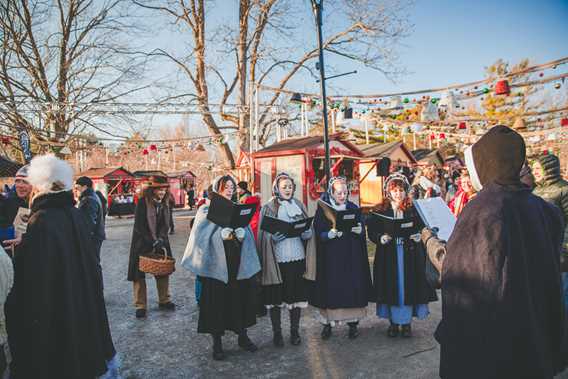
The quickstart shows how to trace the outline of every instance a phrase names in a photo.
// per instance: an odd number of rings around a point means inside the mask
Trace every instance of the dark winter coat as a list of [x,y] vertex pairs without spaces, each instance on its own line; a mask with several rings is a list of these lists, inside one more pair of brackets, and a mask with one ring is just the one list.
[[561,177],[560,170],[560,163],[557,157],[553,155],[546,155],[538,158],[538,161],[542,167],[544,172],[544,179],[540,184],[539,182],[534,190],[534,194],[540,196],[545,200],[559,207],[562,212],[565,226],[563,241],[563,245],[564,259],[567,266],[568,264],[568,182]]
[[28,201],[27,199],[23,199],[17,196],[16,190],[12,190],[4,199],[0,199],[0,228],[4,228],[12,226],[19,209],[20,208],[29,208]]
[[71,191],[38,196],[33,202],[30,219],[21,244],[17,247],[14,260],[15,266],[14,284],[7,307],[7,319],[10,346],[14,359],[15,373],[14,378],[30,378],[39,379],[64,378],[69,379],[98,377],[106,372],[106,361],[111,359],[115,353],[109,328],[102,288],[102,278],[95,255],[94,248],[84,218],[75,207]]
[[441,345],[440,374],[442,378],[551,378],[566,365],[568,354],[563,346],[567,328],[561,297],[562,291],[559,267],[560,246],[563,232],[563,221],[559,210],[531,193],[525,186],[490,183],[485,186],[462,212],[447,245],[447,252],[442,269],[442,308],[443,318],[434,335]]
[[[328,240],[327,235],[332,226],[331,222],[326,218],[319,207],[315,213],[314,225],[317,241],[316,247],[317,255],[316,261],[317,265],[315,282],[311,285],[309,301],[310,305],[323,309],[360,308],[366,307],[372,296],[372,286],[366,241],[365,224],[361,216],[357,221],[362,224],[363,230],[361,234],[345,233],[339,238]],[[348,201],[345,209],[357,209],[356,205]]]
[[[384,233],[374,218],[369,218],[368,223],[368,234],[371,241],[376,244],[375,258],[373,263],[374,301],[378,304],[399,305],[398,300],[397,249],[394,237],[387,245],[381,245],[380,238]],[[426,257],[424,247],[421,242],[417,243],[405,237],[403,242],[404,256],[404,295],[405,305],[426,304],[437,300],[436,293],[426,280]],[[403,218],[412,218],[419,224],[419,219],[413,208],[403,212]],[[394,212],[391,208],[381,213],[389,217],[394,217]]]
[[89,228],[89,233],[92,237],[94,241],[99,242],[106,240],[104,212],[102,205],[99,198],[92,188],[88,188],[80,194],[78,207],[85,217]]
[[140,199],[136,207],[134,225],[131,244],[127,280],[134,281],[145,277],[144,273],[138,270],[140,255],[147,255],[153,253],[153,243],[160,238],[163,242],[168,256],[172,256],[168,235],[170,227],[170,210],[168,206],[168,197],[165,196],[159,208],[159,212],[157,212],[153,200],[149,200],[145,197]]

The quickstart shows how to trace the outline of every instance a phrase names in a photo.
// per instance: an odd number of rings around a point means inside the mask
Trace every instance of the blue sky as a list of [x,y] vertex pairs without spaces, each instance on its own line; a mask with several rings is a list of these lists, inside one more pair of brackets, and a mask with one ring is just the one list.
[[[409,20],[414,26],[409,37],[403,40],[399,48],[400,64],[410,72],[393,84],[380,73],[339,56],[326,54],[326,66],[331,65],[339,72],[358,70],[358,74],[336,79],[329,83],[332,87],[327,92],[353,94],[384,93],[423,89],[478,80],[484,77],[484,68],[500,58],[514,64],[524,58],[529,58],[532,63],[540,63],[568,56],[568,0],[544,0],[540,2],[523,0],[479,1],[417,0],[409,10]],[[315,28],[308,0],[292,0],[298,2],[297,15],[302,18],[304,32],[297,38],[310,45],[316,41]],[[215,23],[237,23],[237,0],[220,0],[210,14]],[[304,77],[291,84],[288,88],[309,92],[319,92],[318,84],[310,78]],[[177,48],[181,41],[165,30],[154,37],[154,41],[165,47]],[[154,117],[153,126],[175,123],[182,117]],[[331,20],[341,16],[332,9],[325,9]],[[164,67],[158,66],[156,76],[164,75]]]

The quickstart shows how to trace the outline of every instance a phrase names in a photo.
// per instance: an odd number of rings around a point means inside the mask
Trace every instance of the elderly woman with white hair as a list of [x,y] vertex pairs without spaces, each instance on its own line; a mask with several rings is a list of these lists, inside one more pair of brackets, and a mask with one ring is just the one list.
[[[221,227],[208,219],[209,204],[205,204],[198,209],[182,261],[182,266],[197,275],[202,285],[199,306],[198,333],[211,334],[213,338],[213,360],[223,360],[225,356],[222,345],[222,337],[225,331],[231,331],[237,334],[239,347],[252,353],[258,349],[247,335],[247,329],[256,324],[257,290],[254,277],[260,270],[259,258],[256,251],[254,238],[250,227],[233,229]],[[237,184],[231,176],[227,175],[216,178],[212,186],[213,191],[229,200],[233,200]]]
[[33,187],[30,218],[26,231],[16,249],[14,258],[15,270],[14,283],[6,309],[9,343],[13,358],[11,375],[15,378],[94,378],[109,373],[109,367],[116,371],[117,361],[108,323],[102,288],[102,279],[88,227],[79,210],[75,208],[72,190],[73,182],[73,170],[68,164],[52,155],[35,157],[30,164],[28,180]]

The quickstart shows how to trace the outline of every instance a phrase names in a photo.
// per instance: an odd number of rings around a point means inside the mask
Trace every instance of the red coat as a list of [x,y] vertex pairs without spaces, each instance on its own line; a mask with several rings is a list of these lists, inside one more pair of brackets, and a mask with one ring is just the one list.
[[260,211],[261,206],[260,205],[260,197],[256,195],[251,195],[246,199],[244,203],[247,204],[257,204],[257,207],[254,215],[249,224],[252,230],[254,235],[255,241],[257,240],[258,230],[258,226]]

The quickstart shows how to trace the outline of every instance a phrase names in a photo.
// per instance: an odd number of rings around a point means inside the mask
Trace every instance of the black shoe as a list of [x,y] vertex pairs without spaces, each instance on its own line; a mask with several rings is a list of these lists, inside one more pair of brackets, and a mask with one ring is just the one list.
[[349,329],[348,338],[351,339],[356,339],[359,335],[358,327],[357,323],[349,323]]
[[218,361],[223,360],[227,357],[226,356],[223,350],[221,336],[213,336],[213,341],[214,339],[213,346],[213,359]]
[[164,303],[160,303],[159,305],[159,309],[164,310],[171,310],[171,311],[175,310],[176,307],[174,303],[170,301],[171,302]]
[[406,324],[401,326],[401,336],[403,337],[408,338],[412,337],[412,333],[411,326],[410,324]]
[[273,342],[274,346],[279,347],[279,348],[284,347],[284,343],[283,336],[280,330],[279,332],[274,332],[273,338]]
[[396,324],[391,323],[387,331],[388,338],[389,337],[393,338],[398,336],[399,332],[399,326]]
[[251,352],[254,352],[258,350],[258,348],[250,339],[246,333],[246,332],[242,333],[238,336],[238,344],[243,350]]
[[330,324],[325,324],[321,333],[321,336],[323,340],[327,340],[331,337],[332,333],[332,328]]
[[146,316],[146,309],[136,309],[136,313],[135,314],[137,319],[145,318]]
[[298,346],[301,342],[301,338],[298,330],[291,330],[290,341],[291,345]]

